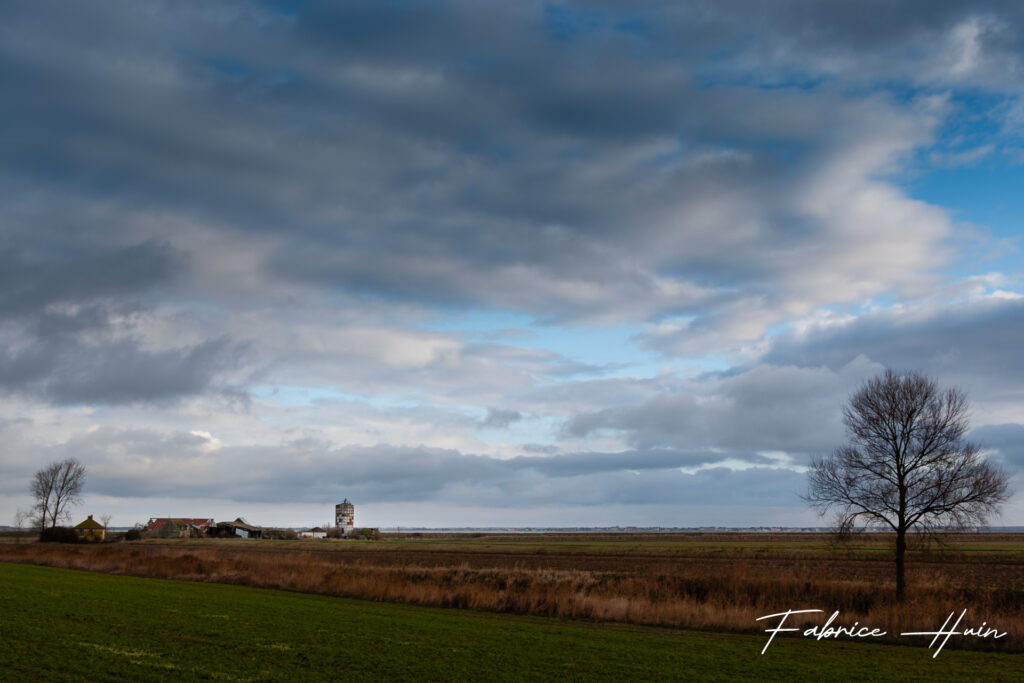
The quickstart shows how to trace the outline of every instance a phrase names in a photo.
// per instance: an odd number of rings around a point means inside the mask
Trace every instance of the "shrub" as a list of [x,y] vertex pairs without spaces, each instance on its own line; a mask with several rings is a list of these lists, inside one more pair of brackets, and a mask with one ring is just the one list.
[[123,537],[125,541],[137,541],[142,539],[142,530],[135,528],[126,531]]
[[352,539],[373,540],[381,540],[382,536],[378,528],[364,528],[362,529],[355,529],[349,534],[348,538]]
[[295,531],[291,529],[277,528],[264,528],[262,536],[264,539],[287,540],[294,540],[298,537]]
[[78,543],[79,539],[77,531],[69,527],[50,527],[42,530],[39,538],[40,542],[71,543]]

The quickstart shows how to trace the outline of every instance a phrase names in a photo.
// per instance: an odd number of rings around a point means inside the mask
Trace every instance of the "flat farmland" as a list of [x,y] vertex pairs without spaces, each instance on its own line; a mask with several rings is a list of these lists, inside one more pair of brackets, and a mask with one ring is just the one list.
[[[756,533],[694,534],[433,534],[390,536],[383,542],[265,542],[247,547],[238,541],[214,541],[252,552],[276,552],[280,550],[310,550],[344,553],[335,559],[340,562],[486,568],[522,567],[607,572],[628,572],[671,569],[686,565],[705,567],[742,565],[787,570],[797,567],[823,571],[834,578],[891,582],[893,573],[892,538],[889,534],[876,534],[841,543],[829,534],[803,533],[765,534]],[[907,556],[911,571],[919,571],[930,578],[938,574],[949,580],[974,582],[999,587],[1024,588],[1024,534],[949,535],[912,547]],[[189,541],[169,541],[187,546]]]
[[[247,553],[285,558],[294,553],[335,553],[329,561],[343,565],[374,566],[463,567],[478,569],[505,569],[509,568],[571,570],[607,573],[645,573],[677,570],[688,567],[711,571],[741,567],[770,574],[795,572],[843,581],[872,581],[884,590],[893,580],[893,540],[890,534],[869,534],[841,543],[828,533],[735,533],[621,534],[444,534],[386,535],[384,541],[252,541],[233,539],[153,539],[127,544],[137,558],[147,553],[162,554],[169,550],[208,553],[215,550],[242,557]],[[953,534],[914,543],[908,552],[908,576],[917,583],[935,581],[978,587],[1024,590],[1024,534]],[[46,547],[28,543],[19,550],[0,542],[0,556],[29,557]]]
[[386,536],[382,541],[318,541],[158,540],[90,546],[25,543],[0,543],[0,560],[141,576],[254,586],[386,602],[460,608],[610,623],[755,634],[763,630],[756,617],[790,609],[840,610],[844,621],[875,625],[892,633],[929,627],[953,611],[968,610],[969,619],[996,625],[1008,635],[1001,639],[961,639],[946,646],[1024,652],[1024,536],[1016,534],[957,534],[915,543],[908,555],[908,599],[900,606],[894,600],[892,538],[885,534],[864,534],[840,543],[829,534],[767,533],[620,534],[426,534]]

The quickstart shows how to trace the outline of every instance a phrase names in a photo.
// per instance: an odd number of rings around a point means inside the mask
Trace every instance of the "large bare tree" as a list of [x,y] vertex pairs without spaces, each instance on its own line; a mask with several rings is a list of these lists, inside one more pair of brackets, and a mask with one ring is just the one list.
[[804,498],[822,514],[834,511],[838,528],[848,532],[857,522],[889,526],[896,534],[896,576],[898,600],[905,596],[905,555],[908,531],[946,527],[962,528],[984,523],[1009,496],[1007,475],[987,461],[979,447],[963,439],[969,427],[967,397],[959,388],[940,389],[935,380],[917,373],[898,373],[889,370],[865,383],[850,399],[842,412],[849,443],[837,449],[829,456],[813,459],[809,472],[809,492]]
[[76,458],[69,458],[55,462],[36,472],[30,489],[35,499],[35,510],[40,530],[55,527],[58,522],[70,516],[68,508],[81,502],[80,495],[85,479],[86,469]]

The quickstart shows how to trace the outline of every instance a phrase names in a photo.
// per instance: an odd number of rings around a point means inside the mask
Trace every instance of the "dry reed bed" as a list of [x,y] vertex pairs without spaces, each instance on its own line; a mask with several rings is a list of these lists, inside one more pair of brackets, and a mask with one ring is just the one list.
[[[799,560],[783,562],[767,573],[763,564],[739,558],[725,566],[716,562],[712,571],[695,563],[643,567],[631,572],[603,572],[581,569],[534,568],[519,563],[506,567],[383,565],[367,560],[339,563],[335,553],[297,550],[259,553],[222,546],[207,547],[135,546],[128,544],[89,546],[32,545],[0,545],[0,560],[138,576],[235,584],[392,602],[695,629],[753,632],[766,628],[755,617],[791,609],[840,610],[838,624],[851,625],[855,620],[890,632],[936,629],[950,612],[967,608],[971,626],[986,621],[1009,634],[999,641],[962,639],[955,645],[1024,650],[1024,592],[1018,588],[992,589],[953,580],[932,568],[910,568],[907,601],[897,608],[892,585],[862,580],[839,580],[821,574],[820,567]],[[816,618],[807,620],[808,625],[824,621]]]

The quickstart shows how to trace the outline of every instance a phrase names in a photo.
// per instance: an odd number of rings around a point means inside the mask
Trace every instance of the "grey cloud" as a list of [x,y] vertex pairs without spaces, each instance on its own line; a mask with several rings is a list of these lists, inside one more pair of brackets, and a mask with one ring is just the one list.
[[171,399],[202,392],[214,384],[219,370],[231,367],[242,347],[224,337],[186,346],[171,343],[172,348],[148,348],[130,333],[132,322],[187,273],[187,257],[164,242],[150,241],[125,246],[84,244],[74,241],[62,246],[44,245],[31,249],[8,250],[0,255],[0,390],[41,397],[57,404],[104,404]]
[[[32,256],[19,249],[0,250],[0,314],[6,318],[41,313],[50,305],[91,303],[98,299],[129,299],[143,295],[162,285],[166,285],[181,275],[186,265],[185,256],[165,243],[150,241],[127,246],[102,247],[78,244],[45,245],[46,253]],[[88,311],[96,325],[97,312],[95,308]],[[84,314],[77,313],[73,317],[81,324]],[[52,315],[50,320],[44,322],[54,323]]]
[[157,351],[145,351],[131,340],[121,340],[96,348],[80,347],[67,352],[60,368],[55,370],[51,379],[45,382],[44,394],[54,402],[64,404],[87,403],[117,403],[171,399],[204,392],[215,383],[218,371],[235,366],[242,348],[225,338],[217,338],[186,348]]
[[[801,77],[813,86],[821,77],[842,76],[856,81],[866,78],[889,77],[942,86],[966,82],[998,89],[1010,89],[1019,84],[1021,57],[1024,40],[1019,28],[1024,22],[1020,5],[1012,0],[992,0],[983,2],[911,0],[894,4],[883,0],[854,3],[824,3],[811,0],[792,0],[784,2],[706,3],[703,18],[693,29],[698,48],[724,43],[734,45],[738,53],[730,60],[714,66],[726,74],[757,64],[765,81],[773,77],[782,83]],[[666,4],[659,30],[669,32],[682,30],[693,21],[688,6]],[[956,37],[972,38],[974,51],[972,69],[958,69]],[[743,29],[753,23],[760,27],[755,38]]]
[[1024,300],[990,298],[961,303],[938,303],[920,306],[885,309],[859,316],[848,322],[813,328],[802,334],[785,334],[777,338],[763,360],[768,363],[839,368],[861,355],[887,367],[918,370],[934,374],[945,384],[960,384],[971,393],[972,398],[1005,399],[1021,395],[1024,367],[1020,362],[1020,351],[1024,344]]
[[494,408],[488,408],[487,416],[481,421],[481,426],[488,428],[502,429],[507,427],[514,422],[521,420],[523,416],[519,411],[506,409]]
[[[837,149],[892,130],[894,154],[912,144],[921,117],[881,98],[856,99],[837,88],[767,90],[733,80],[708,86],[694,75],[710,46],[678,54],[679,37],[700,36],[708,24],[734,26],[733,36],[749,36],[745,18],[703,7],[689,22],[669,21],[672,32],[619,30],[618,22],[562,40],[554,18],[535,5],[460,3],[439,7],[363,7],[314,3],[293,14],[229,3],[219,9],[166,6],[151,14],[113,3],[59,22],[48,7],[13,14],[2,45],[10,81],[35,84],[18,92],[19,107],[4,114],[29,143],[7,142],[7,193],[14,195],[27,183],[43,196],[106,199],[113,216],[142,205],[244,240],[246,234],[277,235],[261,276],[313,287],[441,306],[499,306],[553,320],[638,317],[700,312],[745,287],[763,291],[773,306],[818,295],[820,275],[782,287],[794,265],[814,263],[840,281],[848,279],[834,227],[791,205]],[[641,26],[678,18],[669,6],[623,10]],[[876,280],[883,288],[915,268],[881,269]],[[934,246],[934,235],[921,235],[922,250]]]
[[[902,76],[928,71],[928,60],[943,47],[942,40],[957,26],[973,18],[988,19],[976,37],[984,57],[1015,56],[1021,51],[1021,7],[1012,0],[909,0],[895,4],[882,0],[848,3],[807,0],[757,0],[741,3],[701,2],[680,3],[664,2],[632,3],[572,0],[544,5],[541,12],[535,3],[499,4],[452,2],[442,8],[418,6],[399,12],[385,6],[368,8],[316,2],[297,19],[301,34],[345,55],[368,54],[400,63],[412,55],[444,56],[437,35],[456,38],[478,64],[499,63],[513,50],[548,51],[563,45],[582,46],[599,55],[602,50],[632,50],[655,58],[670,54],[705,63],[704,67],[751,78],[750,71],[758,69],[766,76],[780,77],[783,69],[811,79],[889,65],[890,72]],[[731,59],[708,57],[727,48]]]
[[234,366],[243,347],[225,338],[214,339],[191,346],[165,350],[146,350],[133,338],[117,338],[101,344],[88,343],[74,338],[37,340],[31,349],[14,352],[0,350],[0,389],[43,397],[56,404],[111,404],[174,399],[203,392],[216,385],[218,372]]
[[1024,470],[1024,425],[1013,423],[994,425],[983,425],[975,428],[969,433],[969,438],[984,448],[997,450],[1000,458],[1009,466],[1019,470]]
[[574,414],[565,424],[566,434],[579,437],[606,430],[621,432],[632,446],[642,449],[668,448],[683,449],[722,449],[726,452],[782,451],[801,457],[830,450],[844,439],[840,410],[848,395],[860,382],[878,371],[879,366],[858,360],[834,372],[824,368],[760,365],[731,375],[711,376],[694,383],[680,383],[671,391],[661,391],[639,405],[609,408]]
[[687,475],[678,468],[717,463],[722,454],[666,452],[580,453],[546,457],[521,457],[507,460],[471,455],[448,449],[381,445],[335,447],[319,441],[301,441],[270,446],[218,447],[206,435],[102,428],[55,446],[36,447],[35,457],[55,457],[71,451],[89,468],[89,493],[121,497],[171,497],[228,499],[243,502],[304,503],[329,501],[341,494],[367,502],[445,501],[451,504],[503,507],[559,503],[579,505],[627,504],[686,501],[693,504],[718,504],[728,501],[756,503],[775,499],[792,500],[802,474],[771,468],[767,459],[749,456],[753,470],[735,471],[715,466]]

